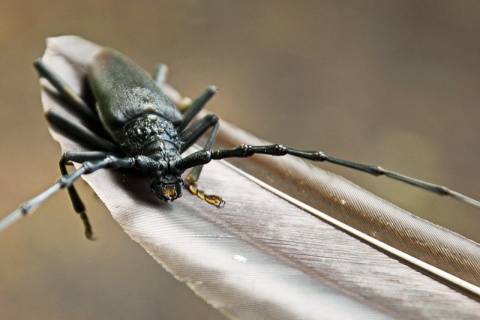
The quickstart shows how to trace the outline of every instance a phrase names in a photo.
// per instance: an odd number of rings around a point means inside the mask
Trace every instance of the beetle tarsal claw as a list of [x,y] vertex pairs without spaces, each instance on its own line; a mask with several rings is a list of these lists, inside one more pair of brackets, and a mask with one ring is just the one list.
[[209,203],[218,207],[222,207],[224,206],[226,202],[225,201],[222,197],[215,195],[205,195],[205,200]]
[[196,196],[201,199],[204,200],[210,204],[214,205],[218,207],[222,207],[226,204],[225,200],[221,197],[216,195],[210,195],[205,193],[204,191],[198,184],[194,183],[190,183],[189,187],[189,191]]

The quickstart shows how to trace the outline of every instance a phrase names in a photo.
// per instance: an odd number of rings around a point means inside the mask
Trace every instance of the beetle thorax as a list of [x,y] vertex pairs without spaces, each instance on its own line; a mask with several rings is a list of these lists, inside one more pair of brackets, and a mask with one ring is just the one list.
[[181,158],[179,152],[181,144],[176,131],[172,123],[155,114],[145,114],[133,119],[126,124],[124,128],[120,143],[121,148],[128,155],[144,155],[157,160],[164,160],[168,162]]

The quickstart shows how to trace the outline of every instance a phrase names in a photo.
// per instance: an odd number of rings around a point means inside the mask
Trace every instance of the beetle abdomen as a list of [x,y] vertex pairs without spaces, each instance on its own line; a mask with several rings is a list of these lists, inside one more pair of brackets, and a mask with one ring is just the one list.
[[99,50],[94,54],[90,58],[88,65],[88,79],[97,102],[97,110],[104,126],[111,136],[116,140],[122,135],[122,130],[126,123],[139,116],[146,114],[155,114],[167,120],[175,125],[179,123],[183,118],[181,113],[176,107],[174,103],[166,96],[149,75],[123,55],[112,49],[104,48]]

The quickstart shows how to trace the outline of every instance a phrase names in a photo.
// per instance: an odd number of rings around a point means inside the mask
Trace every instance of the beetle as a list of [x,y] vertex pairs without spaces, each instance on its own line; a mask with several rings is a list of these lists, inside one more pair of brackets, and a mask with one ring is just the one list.
[[[19,217],[28,214],[61,189],[67,188],[74,209],[80,216],[83,222],[86,238],[93,239],[93,233],[85,208],[73,184],[81,175],[91,173],[101,169],[133,169],[141,172],[149,177],[151,191],[160,199],[166,202],[171,202],[181,197],[185,183],[182,175],[187,169],[191,169],[185,178],[191,192],[209,203],[220,207],[226,204],[221,196],[206,194],[197,184],[203,166],[211,161],[234,157],[249,157],[255,154],[263,154],[275,156],[291,155],[313,161],[325,161],[365,172],[376,176],[383,175],[430,191],[442,195],[447,195],[480,208],[480,202],[450,189],[390,171],[379,166],[367,165],[332,157],[321,151],[310,151],[288,148],[279,144],[260,146],[242,145],[229,149],[211,150],[219,128],[219,118],[214,114],[208,114],[195,123],[190,124],[217,91],[215,86],[210,86],[182,112],[167,96],[163,91],[166,67],[161,64],[153,78],[124,55],[113,49],[101,48],[91,55],[87,64],[87,80],[96,102],[95,111],[83,100],[57,75],[44,64],[40,58],[34,64],[40,76],[50,82],[67,104],[96,126],[103,128],[104,134],[98,134],[71,118],[53,109],[47,110],[45,114],[48,121],[78,141],[89,145],[93,151],[67,152],[62,155],[59,165],[62,175],[54,185],[34,198],[24,203],[15,211],[0,222],[0,232]],[[184,157],[181,155],[209,130],[210,134],[203,149]],[[66,166],[72,162],[81,163],[81,167],[69,174]]]

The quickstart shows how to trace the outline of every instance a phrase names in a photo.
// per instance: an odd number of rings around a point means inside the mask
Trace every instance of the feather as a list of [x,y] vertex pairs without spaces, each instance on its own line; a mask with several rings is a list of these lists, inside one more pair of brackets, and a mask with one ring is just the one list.
[[[224,208],[216,208],[187,193],[174,203],[165,204],[149,192],[148,179],[134,172],[102,170],[83,177],[94,190],[126,233],[176,278],[183,282],[212,306],[231,318],[260,319],[382,318],[395,317],[416,318],[469,316],[480,313],[480,306],[473,300],[423,274],[434,273],[453,280],[442,280],[474,296],[479,294],[478,285],[480,262],[478,245],[446,230],[434,226],[372,195],[342,178],[292,157],[279,158],[256,156],[251,159],[234,161],[243,164],[243,169],[265,181],[260,181],[222,161],[209,163],[204,169],[200,181],[207,191],[220,195],[228,201]],[[48,39],[44,62],[62,76],[76,92],[88,99],[88,88],[85,79],[85,64],[91,54],[100,47],[79,37],[65,36]],[[222,121],[218,144],[227,147],[241,143],[258,144],[263,142]],[[69,112],[52,93],[52,88],[43,81],[42,102],[45,109],[56,108]],[[62,152],[87,150],[54,128],[50,128],[52,135],[62,145]],[[167,92],[176,103],[180,96],[172,87]],[[407,262],[422,270],[422,274],[396,259]]]

